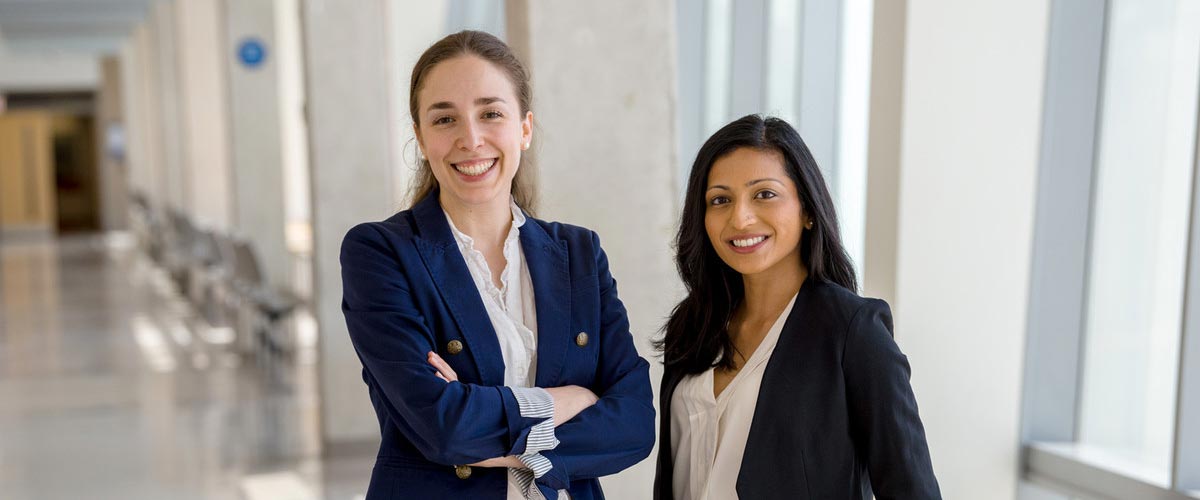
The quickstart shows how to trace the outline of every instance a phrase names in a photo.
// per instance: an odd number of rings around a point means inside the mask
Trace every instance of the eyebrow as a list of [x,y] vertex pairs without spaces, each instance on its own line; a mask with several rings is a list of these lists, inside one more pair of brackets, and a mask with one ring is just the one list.
[[[744,185],[747,187],[763,182],[774,182],[782,185],[783,183],[777,179],[771,178],[761,178],[759,179],[751,180]],[[719,189],[730,190],[729,186],[721,185],[713,185],[708,188],[708,190]]]
[[[475,100],[475,105],[482,106],[492,104],[498,102],[506,102],[505,100],[499,97],[482,97]],[[454,109],[455,107],[453,103],[446,101],[442,101],[431,104],[426,110],[429,111],[444,109]]]

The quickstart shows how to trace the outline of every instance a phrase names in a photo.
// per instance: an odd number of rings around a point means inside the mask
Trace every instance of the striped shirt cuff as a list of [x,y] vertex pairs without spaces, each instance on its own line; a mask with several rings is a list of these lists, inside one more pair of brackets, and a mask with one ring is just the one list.
[[526,448],[522,455],[536,454],[541,451],[553,449],[560,443],[555,435],[553,418],[554,412],[554,402],[552,396],[544,389],[536,387],[528,388],[513,387],[511,389],[517,402],[520,415],[526,418],[542,418],[546,419],[532,427],[526,441]]
[[533,478],[540,478],[553,468],[553,464],[545,457],[539,453],[530,453],[517,457],[529,470],[532,474]]
[[551,462],[545,457],[537,453],[521,455],[517,458],[529,469],[510,469],[512,472],[517,482],[521,493],[524,498],[531,500],[545,500],[544,496],[536,484],[535,479],[541,477],[553,467]]

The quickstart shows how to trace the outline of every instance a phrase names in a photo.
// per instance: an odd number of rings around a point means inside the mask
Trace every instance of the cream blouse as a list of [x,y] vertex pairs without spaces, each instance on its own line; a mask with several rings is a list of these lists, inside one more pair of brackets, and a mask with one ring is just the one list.
[[750,358],[718,397],[714,397],[714,369],[683,378],[672,396],[670,404],[671,432],[670,443],[674,466],[672,477],[675,500],[720,500],[737,498],[736,485],[765,367],[778,341],[785,322],[795,303],[794,295]]
[[[553,399],[545,390],[535,387],[537,359],[537,326],[534,289],[520,242],[519,229],[527,220],[515,202],[510,202],[512,223],[503,245],[506,266],[501,273],[501,288],[496,286],[485,257],[476,249],[472,238],[459,230],[447,213],[446,218],[482,300],[491,323],[496,333],[505,367],[504,384],[512,390],[518,402],[522,416],[533,417],[553,417]],[[549,471],[554,465],[538,452],[556,447],[559,443],[554,434],[553,419],[548,418],[532,428],[527,440],[526,453],[518,458],[530,469],[509,469],[507,500],[542,500],[543,496],[534,484],[534,480]],[[569,494],[561,489],[557,500],[568,500]]]

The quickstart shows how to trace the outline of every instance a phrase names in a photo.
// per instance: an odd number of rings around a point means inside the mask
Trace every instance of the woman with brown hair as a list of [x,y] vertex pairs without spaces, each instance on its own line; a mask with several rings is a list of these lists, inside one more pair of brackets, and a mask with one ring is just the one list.
[[367,498],[577,499],[602,498],[598,477],[618,472],[646,458],[654,442],[654,414],[647,362],[637,354],[624,309],[596,233],[583,228],[533,218],[534,187],[525,155],[533,137],[532,94],[526,69],[503,42],[486,33],[463,30],[430,46],[414,66],[410,89],[410,111],[422,160],[412,206],[381,222],[359,224],[348,233],[342,245],[343,309],[383,437]]

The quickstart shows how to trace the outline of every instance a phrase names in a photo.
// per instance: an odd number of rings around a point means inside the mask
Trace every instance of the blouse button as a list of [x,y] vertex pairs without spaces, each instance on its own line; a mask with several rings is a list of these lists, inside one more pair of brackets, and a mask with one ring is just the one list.
[[589,338],[588,334],[584,332],[581,332],[576,335],[575,342],[579,347],[584,347],[588,344]]
[[[456,355],[460,353],[463,349],[463,345],[461,341],[457,340],[451,340],[447,345],[447,352],[452,355]],[[468,470],[468,476],[469,474],[469,468]]]
[[472,468],[467,465],[457,465],[455,469],[456,476],[460,479],[464,480],[469,478],[472,473]]

